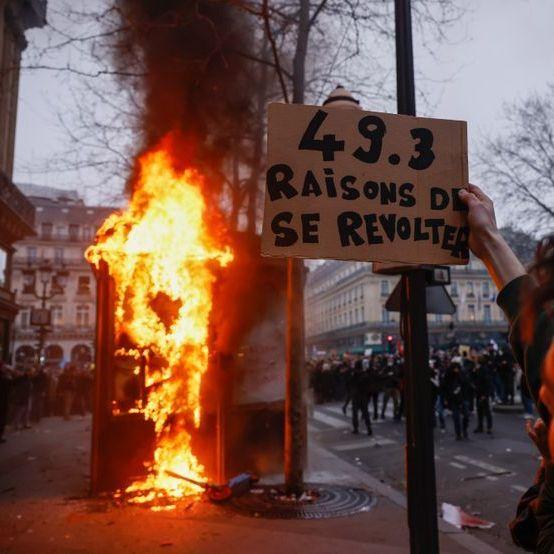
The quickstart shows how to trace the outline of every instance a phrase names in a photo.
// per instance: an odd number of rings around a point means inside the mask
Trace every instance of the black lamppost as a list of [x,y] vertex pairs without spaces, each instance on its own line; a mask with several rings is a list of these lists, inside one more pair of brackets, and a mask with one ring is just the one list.
[[[59,270],[55,271],[49,263],[45,261],[40,266],[23,270],[23,282],[26,292],[34,295],[37,299],[41,301],[40,308],[31,308],[31,325],[37,327],[38,345],[36,354],[39,365],[43,364],[43,352],[46,336],[50,330],[51,320],[51,310],[46,307],[46,302],[50,300],[57,295],[63,293],[70,273],[66,270]],[[37,277],[42,287],[39,293],[37,291]]]

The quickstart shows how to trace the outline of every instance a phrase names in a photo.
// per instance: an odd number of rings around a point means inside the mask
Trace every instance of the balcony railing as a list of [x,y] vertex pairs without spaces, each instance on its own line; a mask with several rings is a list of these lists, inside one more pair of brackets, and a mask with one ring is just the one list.
[[88,266],[89,264],[84,256],[80,257],[65,258],[51,261],[39,258],[31,258],[23,256],[14,256],[12,262],[13,268],[21,268],[26,267],[35,268],[44,263],[47,262],[52,265],[56,269],[63,269],[69,267],[76,267]]
[[40,232],[36,238],[36,239],[44,241],[61,242],[76,243],[91,244],[93,241],[93,237],[85,238],[78,235],[61,233],[51,232]]

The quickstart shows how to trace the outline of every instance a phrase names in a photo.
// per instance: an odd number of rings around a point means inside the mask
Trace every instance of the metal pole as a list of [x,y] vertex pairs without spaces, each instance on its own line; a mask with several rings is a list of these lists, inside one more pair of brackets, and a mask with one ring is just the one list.
[[[405,367],[406,435],[406,469],[408,504],[408,519],[410,534],[410,550],[412,554],[435,554],[439,552],[432,416],[432,400],[429,369],[429,355],[425,287],[425,274],[422,268],[406,272],[402,276],[402,320],[405,342]],[[395,0],[397,83],[397,96],[398,114],[416,115],[411,16],[411,0]]]
[[301,494],[303,490],[303,467],[305,439],[303,428],[304,415],[303,411],[302,372],[304,364],[303,329],[303,264],[301,260],[290,258],[287,261],[287,294],[286,355],[286,386],[285,409],[285,442],[284,463],[285,485],[288,494]]
[[[303,386],[304,352],[303,320],[304,316],[303,301],[304,271],[303,260],[296,258],[287,258],[287,281],[286,312],[287,316],[286,333],[286,382],[284,460],[285,487],[288,494],[300,495],[303,491],[303,467],[306,442],[304,419]],[[305,64],[310,24],[310,0],[299,0],[299,13],[298,34],[295,55],[293,61],[293,103],[304,103]]]

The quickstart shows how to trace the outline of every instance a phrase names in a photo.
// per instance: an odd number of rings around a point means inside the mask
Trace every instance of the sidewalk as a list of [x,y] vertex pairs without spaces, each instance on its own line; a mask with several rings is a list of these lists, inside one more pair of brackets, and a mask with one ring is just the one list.
[[[175,511],[157,512],[135,507],[117,508],[107,501],[86,498],[88,466],[90,419],[77,419],[67,422],[52,417],[33,429],[8,436],[8,442],[0,446],[0,553],[130,553],[175,552],[190,554],[282,554],[335,554],[345,552],[392,554],[408,552],[408,534],[406,521],[405,498],[401,494],[314,444],[310,446],[307,481],[362,486],[374,491],[378,503],[368,512],[345,518],[318,520],[267,520],[244,517],[204,502],[192,503],[185,501]],[[441,522],[441,553],[460,554],[474,553],[493,554],[499,552],[470,535]]]

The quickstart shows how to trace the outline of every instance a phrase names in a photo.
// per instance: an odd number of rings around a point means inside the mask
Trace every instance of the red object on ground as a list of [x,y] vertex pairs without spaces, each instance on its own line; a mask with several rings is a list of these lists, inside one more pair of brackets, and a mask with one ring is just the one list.
[[491,522],[466,513],[458,506],[446,503],[442,503],[441,510],[442,508],[442,516],[443,520],[459,528],[473,528],[488,529],[492,528],[495,524]]

